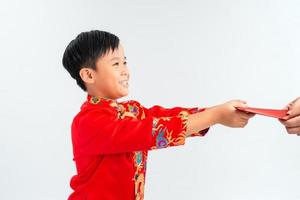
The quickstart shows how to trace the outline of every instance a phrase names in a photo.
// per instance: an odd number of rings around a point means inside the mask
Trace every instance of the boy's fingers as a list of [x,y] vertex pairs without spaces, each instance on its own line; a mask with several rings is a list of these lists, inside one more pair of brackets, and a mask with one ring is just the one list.
[[246,114],[244,118],[248,120],[256,115],[253,113],[246,112],[248,113],[244,113]]
[[250,118],[256,115],[253,113],[246,112],[242,111],[239,111],[239,113],[242,119],[248,120]]
[[253,113],[247,113],[248,117],[251,118],[255,116],[257,114]]
[[243,100],[239,100],[241,103],[246,105],[247,103],[247,102]]
[[234,102],[233,100],[232,106],[236,108],[237,107],[247,107],[247,103],[245,101],[239,100],[235,100]]
[[248,123],[248,121],[244,121],[242,125],[242,127],[245,127]]

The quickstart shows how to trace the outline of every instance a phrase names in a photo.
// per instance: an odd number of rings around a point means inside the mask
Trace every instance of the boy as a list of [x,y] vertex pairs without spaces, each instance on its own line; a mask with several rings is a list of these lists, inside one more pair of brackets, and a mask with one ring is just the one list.
[[76,164],[77,174],[71,180],[70,184],[74,192],[69,196],[69,200],[144,200],[144,190],[147,156],[148,150],[164,148],[173,146],[184,145],[186,137],[199,136],[204,136],[210,126],[218,123],[230,127],[244,127],[253,114],[236,111],[235,106],[247,106],[245,102],[238,100],[232,101],[206,109],[176,107],[167,109],[160,106],[155,106],[151,108],[146,108],[136,101],[117,102],[118,99],[128,95],[128,82],[130,77],[123,48],[119,41],[118,37],[110,33],[96,30],[79,34],[67,47],[63,56],[63,65],[81,88],[87,92],[87,99],[83,104],[80,111],[73,120],[72,127],[72,137],[74,160]]

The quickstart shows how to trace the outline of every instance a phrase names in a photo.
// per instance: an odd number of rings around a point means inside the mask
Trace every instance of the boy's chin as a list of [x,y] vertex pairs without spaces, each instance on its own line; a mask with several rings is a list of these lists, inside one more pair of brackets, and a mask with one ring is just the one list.
[[128,89],[127,91],[123,91],[120,93],[120,97],[119,98],[125,97],[128,96],[129,92]]

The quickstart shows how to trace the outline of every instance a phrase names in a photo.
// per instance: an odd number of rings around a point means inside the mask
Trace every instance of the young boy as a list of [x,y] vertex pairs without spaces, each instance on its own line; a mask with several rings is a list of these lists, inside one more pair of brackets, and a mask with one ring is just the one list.
[[63,56],[63,65],[80,87],[87,92],[87,99],[83,104],[80,111],[75,117],[72,124],[72,137],[74,160],[76,164],[77,174],[71,180],[70,184],[74,192],[69,196],[69,200],[144,200],[144,189],[146,170],[147,156],[148,150],[184,145],[186,137],[199,136],[204,136],[209,127],[218,123],[230,127],[244,127],[253,114],[237,111],[234,107],[247,105],[244,101],[235,100],[206,109],[177,107],[173,108],[164,108],[157,105],[150,108],[146,108],[136,101],[118,102],[118,99],[128,95],[128,89],[129,73],[123,48],[118,37],[109,32],[97,31],[81,32],[67,47]]

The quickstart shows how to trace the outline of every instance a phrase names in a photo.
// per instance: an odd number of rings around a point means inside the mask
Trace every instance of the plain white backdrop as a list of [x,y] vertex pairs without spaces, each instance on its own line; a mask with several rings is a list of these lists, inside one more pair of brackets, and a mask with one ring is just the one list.
[[[96,29],[109,31],[119,36],[125,49],[131,76],[129,96],[120,100],[134,99],[149,107],[156,104],[168,107],[178,106],[189,107],[197,106],[204,107],[215,105],[233,99],[245,99],[249,106],[280,109],[300,94],[299,86],[300,80],[300,2],[296,0],[239,0],[149,1],[119,1],[115,0],[103,1],[63,0],[41,1],[1,0],[0,5],[0,49],[1,67],[0,90],[1,97],[0,128],[0,200],[57,200],[66,199],[71,192],[69,185],[70,178],[75,174],[75,164],[72,160],[72,149],[70,133],[70,124],[86,96],[63,68],[61,61],[63,52],[67,44],[81,32]],[[300,200],[300,137],[288,135],[278,120],[256,115],[245,129],[232,129],[220,126],[211,127],[210,131],[206,137],[189,139],[184,146],[154,151],[149,154],[145,199],[150,200],[176,199],[207,200]]]

